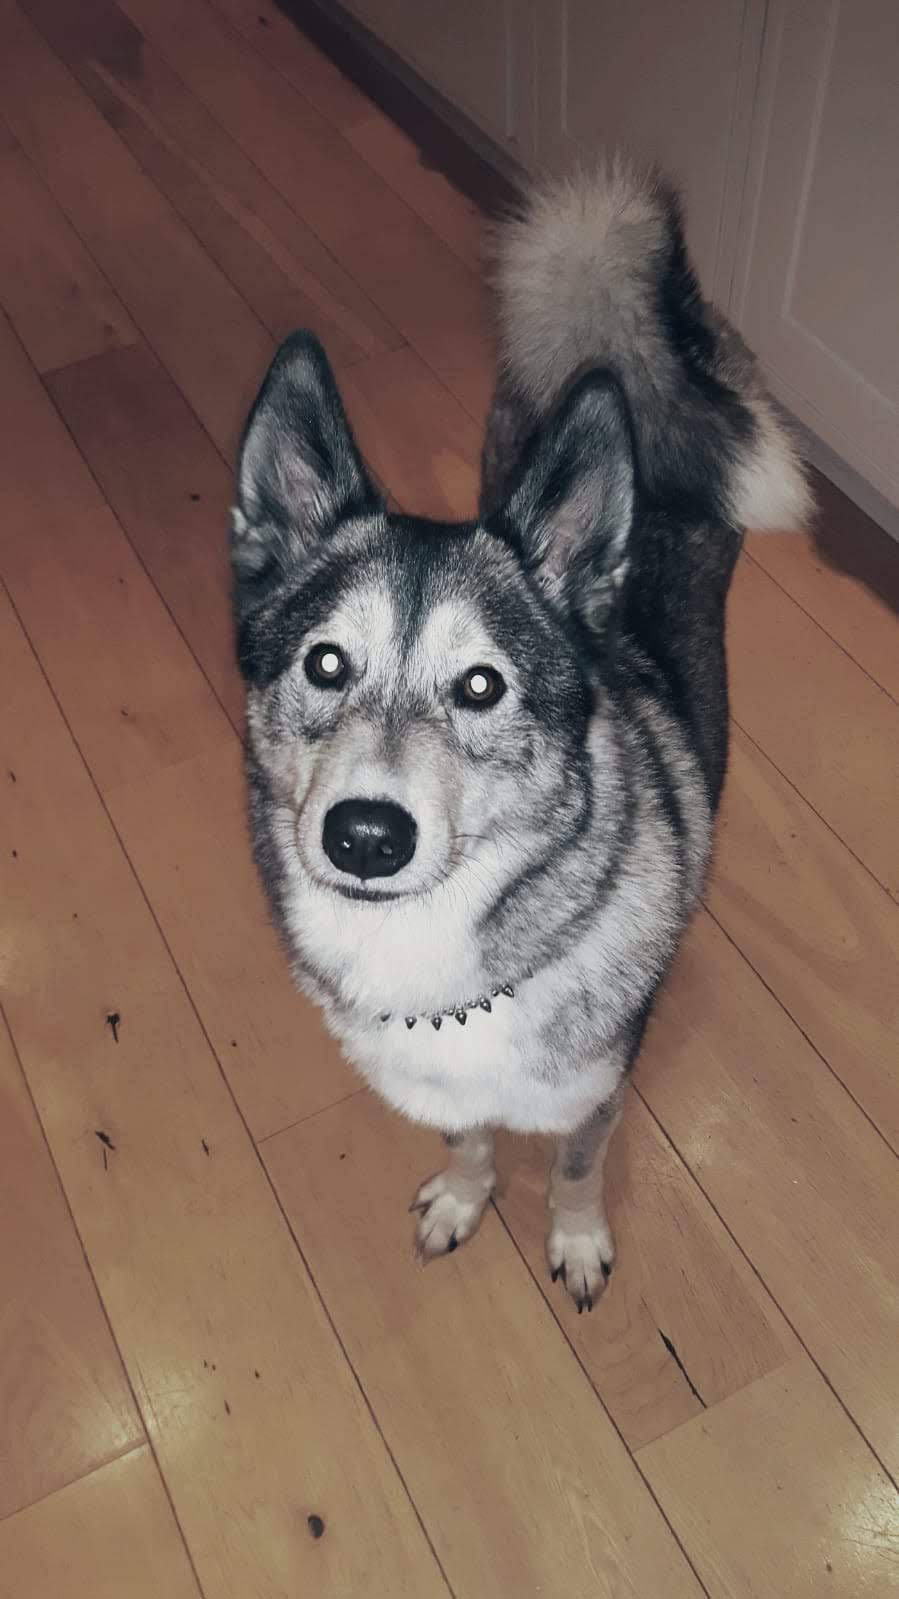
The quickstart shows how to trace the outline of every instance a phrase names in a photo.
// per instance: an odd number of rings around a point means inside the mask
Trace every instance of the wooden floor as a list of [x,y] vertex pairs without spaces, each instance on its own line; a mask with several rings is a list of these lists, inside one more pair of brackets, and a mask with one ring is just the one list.
[[[441,515],[470,513],[492,359],[474,208],[264,0],[0,0],[0,685],[0,966],[7,1031],[0,1032],[0,1594],[5,1599],[340,1599],[630,1596],[634,1599],[875,1599],[899,1588],[899,1231],[897,1046],[899,665],[895,619],[879,595],[801,536],[749,537],[731,603],[734,751],[715,875],[651,1032],[609,1168],[621,1264],[598,1313],[579,1319],[541,1264],[546,1149],[520,1142],[502,1146],[503,1191],[475,1243],[423,1273],[412,1264],[408,1201],[437,1158],[434,1139],[383,1111],[358,1085],[287,978],[247,856],[240,771],[241,691],[232,666],[225,545],[231,457],[242,418],[277,338],[312,323],[332,352],[365,453],[400,504]],[[832,518],[855,516],[834,494]]]

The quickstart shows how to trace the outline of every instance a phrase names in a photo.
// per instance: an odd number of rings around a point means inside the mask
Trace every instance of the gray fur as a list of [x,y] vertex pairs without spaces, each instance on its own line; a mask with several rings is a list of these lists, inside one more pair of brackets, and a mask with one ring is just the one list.
[[560,1139],[557,1152],[556,1163],[561,1176],[569,1182],[582,1182],[590,1175],[600,1151],[606,1144],[621,1113],[622,1094],[619,1090],[601,1104],[575,1132]]
[[[474,1230],[492,1186],[492,1155],[477,1130],[498,1125],[572,1139],[556,1182],[550,1264],[577,1263],[580,1305],[590,1306],[613,1254],[599,1191],[574,1176],[609,1127],[649,1012],[701,890],[728,755],[724,602],[746,520],[783,522],[803,505],[802,475],[743,344],[702,302],[686,260],[677,207],[665,188],[618,165],[607,174],[534,194],[497,245],[502,365],[486,435],[480,519],[455,527],[388,513],[368,481],[322,351],[307,334],[283,346],[248,423],[239,470],[233,542],[239,657],[248,685],[247,763],[255,853],[296,979],[319,1003],[350,1059],[385,1099],[447,1135],[456,1161],[429,1186],[427,1247]],[[349,799],[392,803],[415,819],[417,851],[400,873],[356,883],[323,853],[321,828],[330,808]],[[310,677],[310,651],[327,644],[347,663],[339,691]],[[463,686],[474,668],[488,668],[506,687],[487,708],[472,707]]]

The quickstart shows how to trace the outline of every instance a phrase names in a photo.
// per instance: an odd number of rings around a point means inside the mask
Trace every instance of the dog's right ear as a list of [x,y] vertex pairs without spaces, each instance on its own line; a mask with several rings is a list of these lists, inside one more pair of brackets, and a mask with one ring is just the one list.
[[239,586],[297,566],[316,540],[326,536],[343,518],[381,505],[363,467],[324,351],[312,333],[298,332],[285,341],[277,353],[250,414],[239,449],[236,500],[232,515],[232,563]]
[[628,408],[620,385],[609,371],[589,372],[575,384],[549,423],[536,435],[527,448],[505,502],[494,514],[497,527],[519,547],[526,565],[554,603],[580,619],[596,636],[607,635],[613,628],[629,566],[636,490],[634,457]]

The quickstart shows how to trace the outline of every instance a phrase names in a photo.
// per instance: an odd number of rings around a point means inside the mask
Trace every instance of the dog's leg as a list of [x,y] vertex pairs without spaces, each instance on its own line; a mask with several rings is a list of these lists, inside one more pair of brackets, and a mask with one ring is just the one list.
[[479,1128],[465,1133],[443,1135],[451,1156],[445,1169],[421,1186],[411,1208],[421,1212],[416,1229],[416,1250],[423,1263],[453,1250],[476,1232],[496,1181],[493,1134],[490,1130]]
[[551,1223],[547,1243],[547,1257],[554,1282],[560,1275],[580,1311],[592,1309],[611,1273],[616,1251],[604,1208],[603,1169],[608,1144],[622,1113],[622,1094],[620,1090],[601,1105],[575,1133],[559,1139],[550,1183],[549,1200]]

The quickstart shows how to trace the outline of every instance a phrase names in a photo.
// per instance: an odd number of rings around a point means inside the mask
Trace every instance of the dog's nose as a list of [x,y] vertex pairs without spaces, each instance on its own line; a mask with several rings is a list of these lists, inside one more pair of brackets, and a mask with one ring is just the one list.
[[323,847],[329,859],[340,870],[363,880],[394,875],[410,861],[415,851],[417,827],[413,817],[402,808],[390,802],[352,799],[340,802],[327,812],[323,829]]

